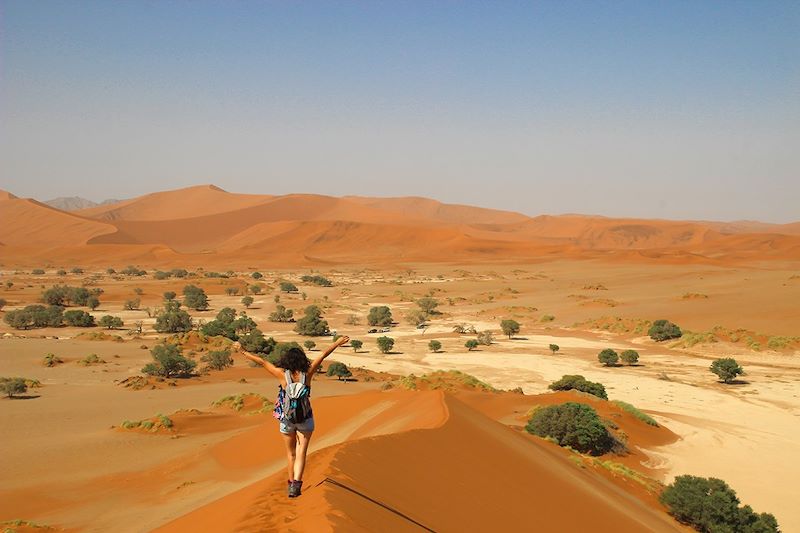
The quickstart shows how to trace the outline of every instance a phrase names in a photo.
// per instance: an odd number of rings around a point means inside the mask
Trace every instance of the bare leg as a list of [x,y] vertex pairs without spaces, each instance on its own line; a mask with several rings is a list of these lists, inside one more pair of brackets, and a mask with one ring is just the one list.
[[282,434],[286,446],[288,463],[288,470],[289,480],[295,480],[294,474],[295,466],[297,442],[297,433],[293,433],[291,434]]
[[310,440],[313,432],[297,432],[297,445],[296,460],[294,464],[294,480],[302,480],[302,478],[305,466],[307,452]]

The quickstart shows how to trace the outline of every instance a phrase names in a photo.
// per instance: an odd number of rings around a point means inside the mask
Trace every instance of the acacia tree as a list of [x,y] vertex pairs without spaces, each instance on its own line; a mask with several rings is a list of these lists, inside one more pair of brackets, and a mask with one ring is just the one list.
[[344,363],[338,362],[332,362],[329,366],[326,373],[327,376],[336,376],[337,380],[341,381],[343,377],[346,379],[352,376],[352,373],[347,367]]
[[363,346],[363,342],[361,341],[356,339],[352,339],[350,342],[351,346],[353,349],[353,351],[357,353],[362,347]]
[[721,358],[711,362],[710,371],[717,375],[723,383],[731,383],[739,375],[744,374],[744,369],[739,365],[735,359],[731,358]]
[[148,363],[141,371],[146,374],[160,376],[167,378],[176,377],[189,377],[196,366],[196,362],[183,356],[179,347],[173,344],[164,344],[155,345],[151,350],[151,355],[154,359],[154,363]]
[[313,350],[316,346],[316,342],[310,340],[306,340],[303,344],[304,348],[308,351],[309,351]]
[[392,314],[390,308],[387,306],[377,306],[371,308],[368,315],[367,319],[369,326],[390,326],[393,322]]
[[549,348],[552,353],[553,354],[554,354],[560,350],[560,347],[556,344],[549,344]]
[[465,347],[467,347],[469,351],[472,351],[478,347],[479,345],[478,341],[474,339],[466,340]]
[[502,332],[510,339],[516,334],[519,333],[521,327],[519,323],[512,319],[504,319],[500,324]]
[[254,301],[253,297],[249,296],[244,296],[241,300],[241,302],[248,310]]
[[298,320],[294,329],[298,333],[302,335],[315,336],[319,336],[328,335],[330,330],[327,321],[322,319],[322,311],[317,305],[310,305],[305,310],[305,316]]
[[440,351],[442,347],[442,343],[440,341],[436,340],[431,340],[428,344],[428,348],[429,348],[431,352],[436,353]]
[[613,366],[617,364],[619,357],[616,351],[612,349],[608,348],[601,351],[598,355],[598,360],[606,366]]
[[188,285],[183,288],[184,303],[188,308],[200,311],[208,309],[208,297],[203,289],[194,285]]
[[628,365],[634,365],[638,362],[639,358],[639,353],[634,350],[623,350],[620,355],[621,360]]
[[386,336],[382,336],[377,339],[377,344],[380,351],[385,354],[389,353],[392,349],[395,342],[393,338]]

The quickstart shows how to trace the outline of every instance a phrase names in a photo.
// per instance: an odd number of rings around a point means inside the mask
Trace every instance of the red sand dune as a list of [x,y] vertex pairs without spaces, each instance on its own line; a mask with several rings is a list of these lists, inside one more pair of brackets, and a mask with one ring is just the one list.
[[[128,260],[144,265],[180,259],[185,265],[224,263],[229,265],[262,260],[273,266],[312,265],[318,263],[393,264],[398,261],[430,262],[453,261],[472,262],[521,261],[552,257],[610,257],[627,262],[657,258],[677,262],[800,260],[800,223],[779,225],[745,221],[729,223],[626,219],[574,215],[529,217],[516,213],[449,204],[423,198],[366,198],[297,194],[281,196],[234,194],[208,185],[150,194],[124,202],[68,213],[3,192],[0,196],[0,243],[5,244],[4,257],[19,264],[45,258],[50,261],[81,260],[90,263]],[[110,244],[120,257],[99,252]]]
[[[581,469],[547,443],[539,441],[495,421],[455,397],[437,390],[404,394],[422,403],[443,402],[447,415],[438,425],[422,424],[429,429],[411,429],[418,414],[429,412],[417,405],[405,412],[408,421],[391,434],[351,440],[310,455],[303,497],[293,501],[286,498],[284,472],[247,487],[192,512],[160,528],[159,531],[196,531],[201,529],[223,531],[266,531],[281,530],[304,531],[419,531],[421,526],[437,531],[490,531],[509,526],[519,530],[564,531],[681,531],[677,524],[661,510],[651,507],[590,470]],[[387,421],[397,417],[398,412],[385,415]]]

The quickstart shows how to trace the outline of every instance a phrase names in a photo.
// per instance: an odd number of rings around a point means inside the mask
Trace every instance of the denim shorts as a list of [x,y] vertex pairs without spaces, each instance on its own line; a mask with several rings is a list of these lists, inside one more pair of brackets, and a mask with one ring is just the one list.
[[314,418],[312,417],[300,423],[295,423],[284,421],[279,421],[279,429],[281,433],[286,434],[292,434],[298,431],[303,432],[313,432],[315,428]]

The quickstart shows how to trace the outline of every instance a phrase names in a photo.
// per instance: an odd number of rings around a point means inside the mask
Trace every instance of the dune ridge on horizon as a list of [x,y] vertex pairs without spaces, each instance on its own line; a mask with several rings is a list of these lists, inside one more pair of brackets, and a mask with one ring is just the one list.
[[752,221],[712,222],[613,218],[591,215],[544,215],[529,217],[520,213],[445,203],[421,197],[377,198],[354,196],[335,197],[313,194],[264,195],[230,193],[211,184],[153,193],[120,202],[65,212],[32,199],[23,199],[3,190],[0,199],[0,241],[5,246],[4,255],[12,262],[31,264],[39,260],[95,262],[109,259],[109,253],[98,254],[99,246],[108,246],[129,261],[155,265],[166,260],[181,260],[191,264],[219,261],[242,263],[265,257],[277,265],[295,266],[319,264],[392,264],[398,262],[434,263],[443,261],[488,262],[524,261],[555,257],[582,258],[611,257],[628,262],[659,258],[676,262],[755,261],[792,261],[800,259],[800,223],[771,224]]

